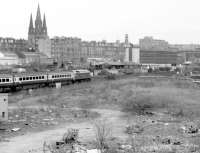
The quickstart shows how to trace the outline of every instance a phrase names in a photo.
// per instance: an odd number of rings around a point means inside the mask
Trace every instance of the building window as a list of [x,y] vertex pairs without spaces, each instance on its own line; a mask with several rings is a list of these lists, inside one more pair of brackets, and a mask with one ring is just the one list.
[[2,118],[5,118],[5,112],[2,112]]

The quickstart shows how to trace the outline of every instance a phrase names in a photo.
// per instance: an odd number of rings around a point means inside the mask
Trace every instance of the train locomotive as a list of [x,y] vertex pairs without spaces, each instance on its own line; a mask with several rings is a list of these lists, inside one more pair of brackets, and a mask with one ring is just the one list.
[[82,70],[63,71],[56,72],[58,71],[52,72],[41,72],[27,73],[7,74],[0,74],[0,91],[4,91],[6,89],[16,90],[17,89],[25,89],[41,87],[46,86],[55,86],[56,83],[59,82],[64,85],[65,84],[69,84],[77,82],[86,81],[90,81],[91,79],[91,75],[89,70],[81,69]]

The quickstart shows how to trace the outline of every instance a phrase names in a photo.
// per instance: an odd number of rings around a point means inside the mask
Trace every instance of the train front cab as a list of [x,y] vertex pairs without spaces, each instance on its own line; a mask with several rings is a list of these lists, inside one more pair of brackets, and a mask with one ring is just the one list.
[[91,81],[91,75],[89,70],[84,70],[80,69],[82,70],[72,70],[72,71],[74,74],[74,82],[90,81]]

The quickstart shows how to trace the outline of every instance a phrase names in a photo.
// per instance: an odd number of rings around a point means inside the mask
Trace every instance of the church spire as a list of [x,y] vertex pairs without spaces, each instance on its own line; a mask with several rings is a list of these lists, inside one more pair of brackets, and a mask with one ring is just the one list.
[[28,33],[30,34],[34,34],[34,30],[33,23],[32,14],[31,12],[30,18],[29,29]]
[[43,32],[46,36],[47,35],[47,31],[46,20],[45,14],[44,13],[43,22]]
[[37,13],[35,23],[35,33],[37,34],[41,34],[42,32],[42,22],[41,18],[40,7],[38,3]]
[[41,18],[40,7],[38,3],[37,13],[36,20],[41,20]]

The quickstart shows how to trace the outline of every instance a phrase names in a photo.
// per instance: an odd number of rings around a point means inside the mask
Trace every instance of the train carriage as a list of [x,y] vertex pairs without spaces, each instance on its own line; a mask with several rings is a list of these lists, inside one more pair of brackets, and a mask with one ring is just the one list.
[[200,74],[193,74],[190,76],[194,83],[196,83],[200,84]]
[[9,74],[0,74],[0,89],[9,88],[11,88],[12,87],[14,82],[13,77],[13,75]]
[[52,85],[53,85],[57,82],[61,82],[63,84],[67,84],[72,83],[73,77],[73,73],[68,71],[64,71],[60,72],[49,72],[48,75],[48,83]]
[[48,77],[47,73],[40,73],[36,72],[38,73],[23,73],[15,74],[13,78],[14,80],[14,86],[17,87],[23,87],[21,88],[28,86],[29,88],[34,87],[32,88],[37,87],[38,87],[46,85],[48,78]]

